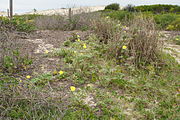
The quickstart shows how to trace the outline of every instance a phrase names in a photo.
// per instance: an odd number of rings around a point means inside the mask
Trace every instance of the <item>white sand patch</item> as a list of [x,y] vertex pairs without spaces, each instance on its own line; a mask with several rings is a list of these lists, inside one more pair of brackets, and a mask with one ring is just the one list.
[[[66,9],[60,8],[62,9],[56,9],[46,10],[34,12],[24,13],[27,14],[34,14],[49,15],[68,15],[69,12],[69,8],[64,8]],[[94,6],[90,7],[84,7],[72,8],[72,10],[73,14],[77,14],[84,13],[93,12],[101,10],[104,10],[105,8],[105,6]]]

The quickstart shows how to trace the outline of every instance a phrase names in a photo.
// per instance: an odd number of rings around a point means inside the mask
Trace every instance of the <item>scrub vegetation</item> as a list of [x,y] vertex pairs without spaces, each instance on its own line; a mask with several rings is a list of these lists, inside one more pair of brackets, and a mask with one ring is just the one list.
[[[166,44],[172,44],[176,46],[174,50],[179,49],[179,35],[175,33],[180,30],[178,24],[179,15],[177,14],[180,6],[166,5],[138,6],[129,5],[123,10],[116,9],[119,4],[110,4],[105,10],[91,13],[85,13],[73,15],[71,19],[63,16],[28,15],[16,16],[12,19],[4,17],[0,17],[0,93],[0,119],[45,120],[126,120],[151,120],[155,119],[160,120],[179,120],[180,88],[180,66],[178,62],[179,51],[176,51],[175,57],[169,52],[165,51],[171,48],[165,48]],[[161,32],[164,30],[174,32],[175,35],[169,37]],[[50,68],[45,70],[49,64]],[[57,40],[64,39],[61,41]]]

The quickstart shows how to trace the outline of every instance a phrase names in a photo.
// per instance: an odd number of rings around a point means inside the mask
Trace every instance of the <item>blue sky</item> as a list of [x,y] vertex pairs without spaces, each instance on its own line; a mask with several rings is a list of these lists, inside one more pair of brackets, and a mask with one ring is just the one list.
[[[149,4],[171,4],[180,5],[180,0],[13,0],[14,2],[14,9],[15,13],[26,12],[33,10],[34,8],[38,10],[54,9],[57,8],[67,7],[82,6],[91,6],[102,5],[106,5],[112,3],[118,3],[122,6],[126,6],[128,4],[138,5]],[[6,11],[7,7],[8,9],[9,0],[0,0],[0,11]]]

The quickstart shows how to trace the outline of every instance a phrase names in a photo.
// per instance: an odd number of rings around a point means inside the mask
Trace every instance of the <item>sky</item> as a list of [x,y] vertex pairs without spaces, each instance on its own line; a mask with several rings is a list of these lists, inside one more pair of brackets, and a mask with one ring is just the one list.
[[[59,8],[76,7],[88,6],[92,6],[107,5],[111,3],[118,3],[122,6],[126,6],[127,4],[140,5],[158,4],[167,4],[180,5],[180,0],[13,0],[14,2],[14,12],[16,13],[20,13],[32,11],[33,9],[40,10],[54,9]],[[9,0],[0,0],[0,11],[6,11],[9,6]]]

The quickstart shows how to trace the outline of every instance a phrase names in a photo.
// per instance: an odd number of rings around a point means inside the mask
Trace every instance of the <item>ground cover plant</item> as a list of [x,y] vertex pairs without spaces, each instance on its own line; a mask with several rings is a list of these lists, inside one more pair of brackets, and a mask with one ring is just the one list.
[[[40,119],[47,120],[52,119],[56,120],[60,119],[65,120],[118,120],[145,119],[174,120],[179,119],[179,101],[180,89],[179,85],[180,71],[180,66],[174,57],[164,51],[164,45],[162,39],[164,37],[156,28],[156,23],[153,17],[142,14],[137,14],[125,22],[120,21],[109,15],[107,17],[103,12],[101,17],[96,17],[97,13],[87,14],[87,16],[95,16],[96,19],[92,19],[89,21],[83,21],[82,15],[77,15],[81,20],[75,24],[75,27],[70,29],[63,23],[63,28],[58,22],[64,22],[60,16],[29,16],[37,30],[41,28],[41,31],[37,31],[37,35],[32,33],[32,38],[23,38],[11,37],[10,32],[15,29],[13,25],[3,23],[0,29],[0,36],[1,44],[0,50],[4,51],[4,55],[0,53],[0,61],[1,65],[0,72],[0,118],[5,119]],[[29,42],[25,44],[26,49],[28,45],[38,47],[29,51],[29,54],[36,54],[34,59],[24,56],[25,50],[21,51],[17,51],[18,42],[14,45],[16,39],[21,39]],[[51,48],[53,39],[48,40],[48,36],[57,37],[51,33],[55,33],[60,37],[69,36],[63,41],[55,41],[56,48]],[[47,65],[52,63],[57,62],[56,67],[48,71],[44,70]],[[171,39],[178,45],[179,35]],[[35,66],[39,69],[44,69],[43,73],[36,71],[34,73]],[[88,34],[83,36],[82,31],[76,30],[80,28]],[[61,32],[55,31],[63,29],[63,36],[59,36]],[[49,23],[45,26],[40,22]],[[41,34],[43,28],[46,34]],[[81,28],[87,26],[89,30]],[[50,34],[46,30],[50,29]],[[2,48],[12,48],[7,50]],[[41,63],[37,64],[38,59]],[[29,43],[31,42],[35,43],[33,45]],[[115,14],[121,12],[117,11]]]

